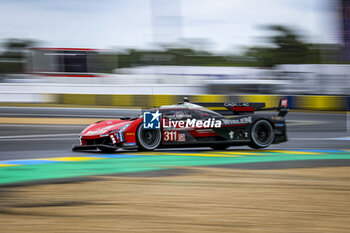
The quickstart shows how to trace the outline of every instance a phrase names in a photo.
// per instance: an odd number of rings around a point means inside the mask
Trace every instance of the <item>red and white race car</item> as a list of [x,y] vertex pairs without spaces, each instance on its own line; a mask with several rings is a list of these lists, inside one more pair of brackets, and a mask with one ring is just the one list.
[[[98,150],[104,152],[113,152],[119,148],[128,149],[137,149],[146,151],[150,151],[157,148],[172,147],[210,147],[214,149],[225,149],[231,146],[238,146],[247,145],[253,148],[264,148],[274,144],[287,141],[285,117],[288,111],[288,104],[287,99],[281,99],[279,107],[266,109],[264,103],[218,103],[213,105],[228,109],[224,112],[229,112],[229,116],[225,116],[200,105],[209,106],[214,104],[194,104],[185,99],[184,103],[180,103],[175,105],[163,106],[143,113],[139,117],[100,121],[93,124],[84,129],[80,135],[80,145],[73,145],[73,151]],[[256,111],[277,110],[279,114],[273,113],[267,113],[261,114]]]

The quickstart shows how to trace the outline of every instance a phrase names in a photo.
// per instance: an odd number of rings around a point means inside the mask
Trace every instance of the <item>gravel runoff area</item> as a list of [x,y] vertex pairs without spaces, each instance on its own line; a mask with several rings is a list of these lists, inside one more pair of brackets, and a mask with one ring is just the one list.
[[117,176],[97,177],[98,181],[22,186],[1,188],[0,223],[1,231],[8,233],[25,232],[29,233],[33,232],[294,232],[350,232],[349,218],[350,214],[350,167],[289,169],[275,170],[241,170],[225,168],[187,168],[180,169],[176,176],[133,177]]

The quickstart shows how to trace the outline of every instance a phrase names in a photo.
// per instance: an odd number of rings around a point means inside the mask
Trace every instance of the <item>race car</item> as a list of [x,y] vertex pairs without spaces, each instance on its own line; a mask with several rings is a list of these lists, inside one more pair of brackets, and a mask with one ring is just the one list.
[[[118,149],[137,149],[143,151],[150,151],[160,148],[183,147],[210,147],[216,150],[223,150],[231,146],[238,146],[247,145],[254,149],[265,148],[271,145],[287,141],[285,117],[288,112],[288,103],[287,99],[281,99],[278,107],[272,108],[265,108],[265,103],[202,103],[200,104],[192,103],[185,97],[184,102],[173,105],[163,106],[143,112],[140,116],[134,117],[129,117],[113,120],[105,120],[94,123],[83,130],[79,135],[80,145],[73,145],[73,151],[86,151],[93,150],[105,152],[113,152]],[[277,110],[278,113],[265,112],[265,111]],[[210,108],[215,109],[217,111],[210,110]]]

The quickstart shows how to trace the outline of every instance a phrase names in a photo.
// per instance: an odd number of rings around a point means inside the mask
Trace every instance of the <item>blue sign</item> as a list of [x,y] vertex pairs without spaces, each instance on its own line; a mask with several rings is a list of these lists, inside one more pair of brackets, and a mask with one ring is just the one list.
[[159,110],[155,111],[157,112],[144,112],[143,121],[144,128],[149,129],[159,129],[161,124],[160,118],[161,114],[160,115]]

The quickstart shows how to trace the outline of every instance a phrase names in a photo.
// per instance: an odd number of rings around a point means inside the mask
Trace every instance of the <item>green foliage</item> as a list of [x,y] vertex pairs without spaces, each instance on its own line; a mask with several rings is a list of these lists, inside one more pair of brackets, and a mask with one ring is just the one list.
[[169,48],[162,51],[144,50],[129,50],[129,54],[122,54],[118,55],[118,68],[129,67],[133,66],[154,65],[170,65],[193,66],[232,66],[233,64],[228,57],[214,55],[208,52],[204,51],[196,51],[190,48]]
[[[246,66],[271,67],[280,64],[316,64],[321,62],[321,50],[322,52],[322,62],[334,62],[338,54],[336,46],[314,44],[310,44],[303,41],[302,37],[287,27],[276,25],[272,25],[263,28],[272,33],[268,40],[271,46],[260,47],[254,46],[247,49],[243,55],[219,55],[203,50],[203,47],[197,48],[185,45],[179,46],[171,45],[163,46],[163,50],[142,50],[130,49],[123,53],[101,53],[90,59],[94,72],[111,73],[114,69],[127,67],[151,65],[170,65],[193,66]],[[36,41],[21,39],[9,39],[3,43],[4,52],[0,56],[0,73],[18,73],[24,70],[26,63],[26,50],[36,44]]]
[[147,51],[129,50],[129,54],[118,55],[118,68],[143,65],[180,65],[184,66],[188,65],[195,66],[252,66],[271,67],[280,64],[305,64],[320,63],[320,52],[323,47],[305,43],[300,36],[290,29],[283,26],[273,25],[263,28],[275,34],[267,39],[272,45],[268,47],[252,47],[247,49],[243,56],[225,56],[215,55],[206,51],[200,51],[189,48],[167,48],[163,51]]
[[31,40],[19,39],[7,39],[3,44],[4,51],[0,56],[0,74],[19,73],[23,72],[25,68],[25,61],[26,57],[25,53],[27,48],[32,46],[36,44],[37,43]]
[[285,27],[281,26],[268,26],[267,29],[274,32],[276,35],[270,37],[269,42],[271,43],[271,47],[253,47],[248,49],[245,54],[246,56],[254,58],[258,66],[263,66],[270,67],[279,64],[301,64],[320,63],[320,49],[315,47],[311,44],[308,44],[302,41],[299,35],[298,35],[291,30]]

